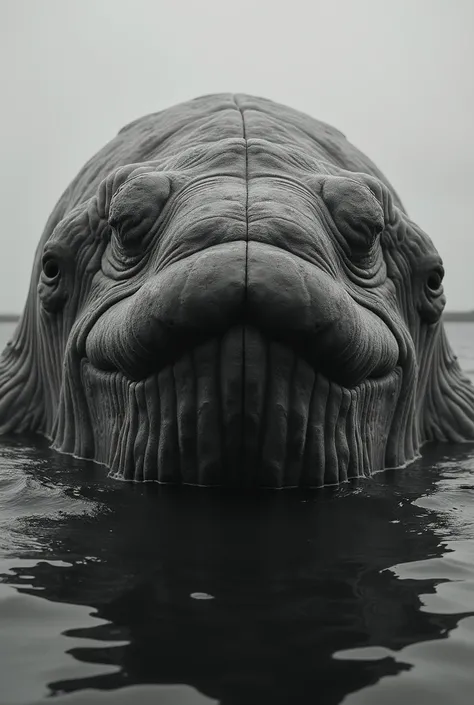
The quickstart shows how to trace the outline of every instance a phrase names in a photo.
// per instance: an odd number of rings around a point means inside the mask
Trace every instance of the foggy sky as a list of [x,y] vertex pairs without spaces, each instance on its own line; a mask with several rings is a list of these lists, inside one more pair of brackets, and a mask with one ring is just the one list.
[[394,185],[411,217],[431,236],[445,261],[448,309],[474,309],[473,242],[471,219],[474,188],[474,141],[472,134],[474,100],[474,2],[470,0],[239,0],[146,0],[0,0],[0,71],[2,110],[0,116],[0,201],[2,216],[0,271],[0,312],[21,312],[26,297],[35,249],[49,214],[59,196],[87,159],[131,120],[188,99],[213,92],[240,92],[260,95],[289,105],[334,125],[378,165]]

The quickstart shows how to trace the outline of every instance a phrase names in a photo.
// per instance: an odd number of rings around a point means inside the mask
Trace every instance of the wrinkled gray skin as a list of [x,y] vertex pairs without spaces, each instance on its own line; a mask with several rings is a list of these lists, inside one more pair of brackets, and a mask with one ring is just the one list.
[[393,188],[373,164],[332,127],[268,100],[224,93],[200,98],[133,122],[86,164],[55,207],[38,246],[25,313],[0,362],[0,429],[2,433],[31,431],[48,436],[57,450],[104,463],[117,478],[206,485],[288,487],[330,484],[412,462],[426,440],[461,441],[474,439],[474,389],[461,372],[447,342],[440,318],[444,306],[442,262],[429,237],[408,218]]

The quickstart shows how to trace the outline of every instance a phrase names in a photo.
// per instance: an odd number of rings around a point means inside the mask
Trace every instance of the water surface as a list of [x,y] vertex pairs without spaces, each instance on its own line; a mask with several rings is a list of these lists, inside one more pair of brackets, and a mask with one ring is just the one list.
[[[474,445],[427,446],[422,459],[403,470],[381,473],[371,479],[311,493],[269,492],[250,498],[217,491],[130,485],[109,480],[103,467],[54,453],[43,440],[13,438],[0,441],[0,704],[61,702],[76,705],[135,703],[253,705],[262,704],[389,705],[402,702],[435,705],[472,703],[474,645]],[[450,323],[446,329],[464,368],[474,380],[474,324]],[[0,326],[0,346],[12,326]]]

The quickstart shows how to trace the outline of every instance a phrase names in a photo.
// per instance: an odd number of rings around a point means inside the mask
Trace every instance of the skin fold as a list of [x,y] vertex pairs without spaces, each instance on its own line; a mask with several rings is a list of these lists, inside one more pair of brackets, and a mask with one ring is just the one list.
[[127,480],[246,487],[317,487],[405,465],[415,459],[425,441],[474,441],[474,388],[462,373],[446,337],[441,318],[444,305],[442,261],[429,237],[409,219],[395,191],[378,169],[334,128],[271,101],[244,95],[220,94],[200,98],[132,122],[86,164],[60,199],[48,221],[37,250],[27,302],[17,330],[0,358],[0,433],[34,432],[49,437],[56,450],[103,463],[114,477]]

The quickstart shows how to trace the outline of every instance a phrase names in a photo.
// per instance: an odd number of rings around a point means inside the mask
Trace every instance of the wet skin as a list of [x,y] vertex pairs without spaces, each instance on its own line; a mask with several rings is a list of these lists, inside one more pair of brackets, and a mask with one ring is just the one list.
[[315,487],[413,462],[426,440],[460,441],[474,438],[474,393],[449,348],[440,318],[444,305],[442,262],[428,236],[406,216],[397,194],[376,167],[335,129],[270,101],[243,96],[208,96],[133,122],[87,164],[59,202],[48,223],[37,252],[29,297],[21,324],[0,362],[0,421],[3,432],[35,431],[49,437],[56,449],[105,464],[115,478],[189,484],[271,487]]

